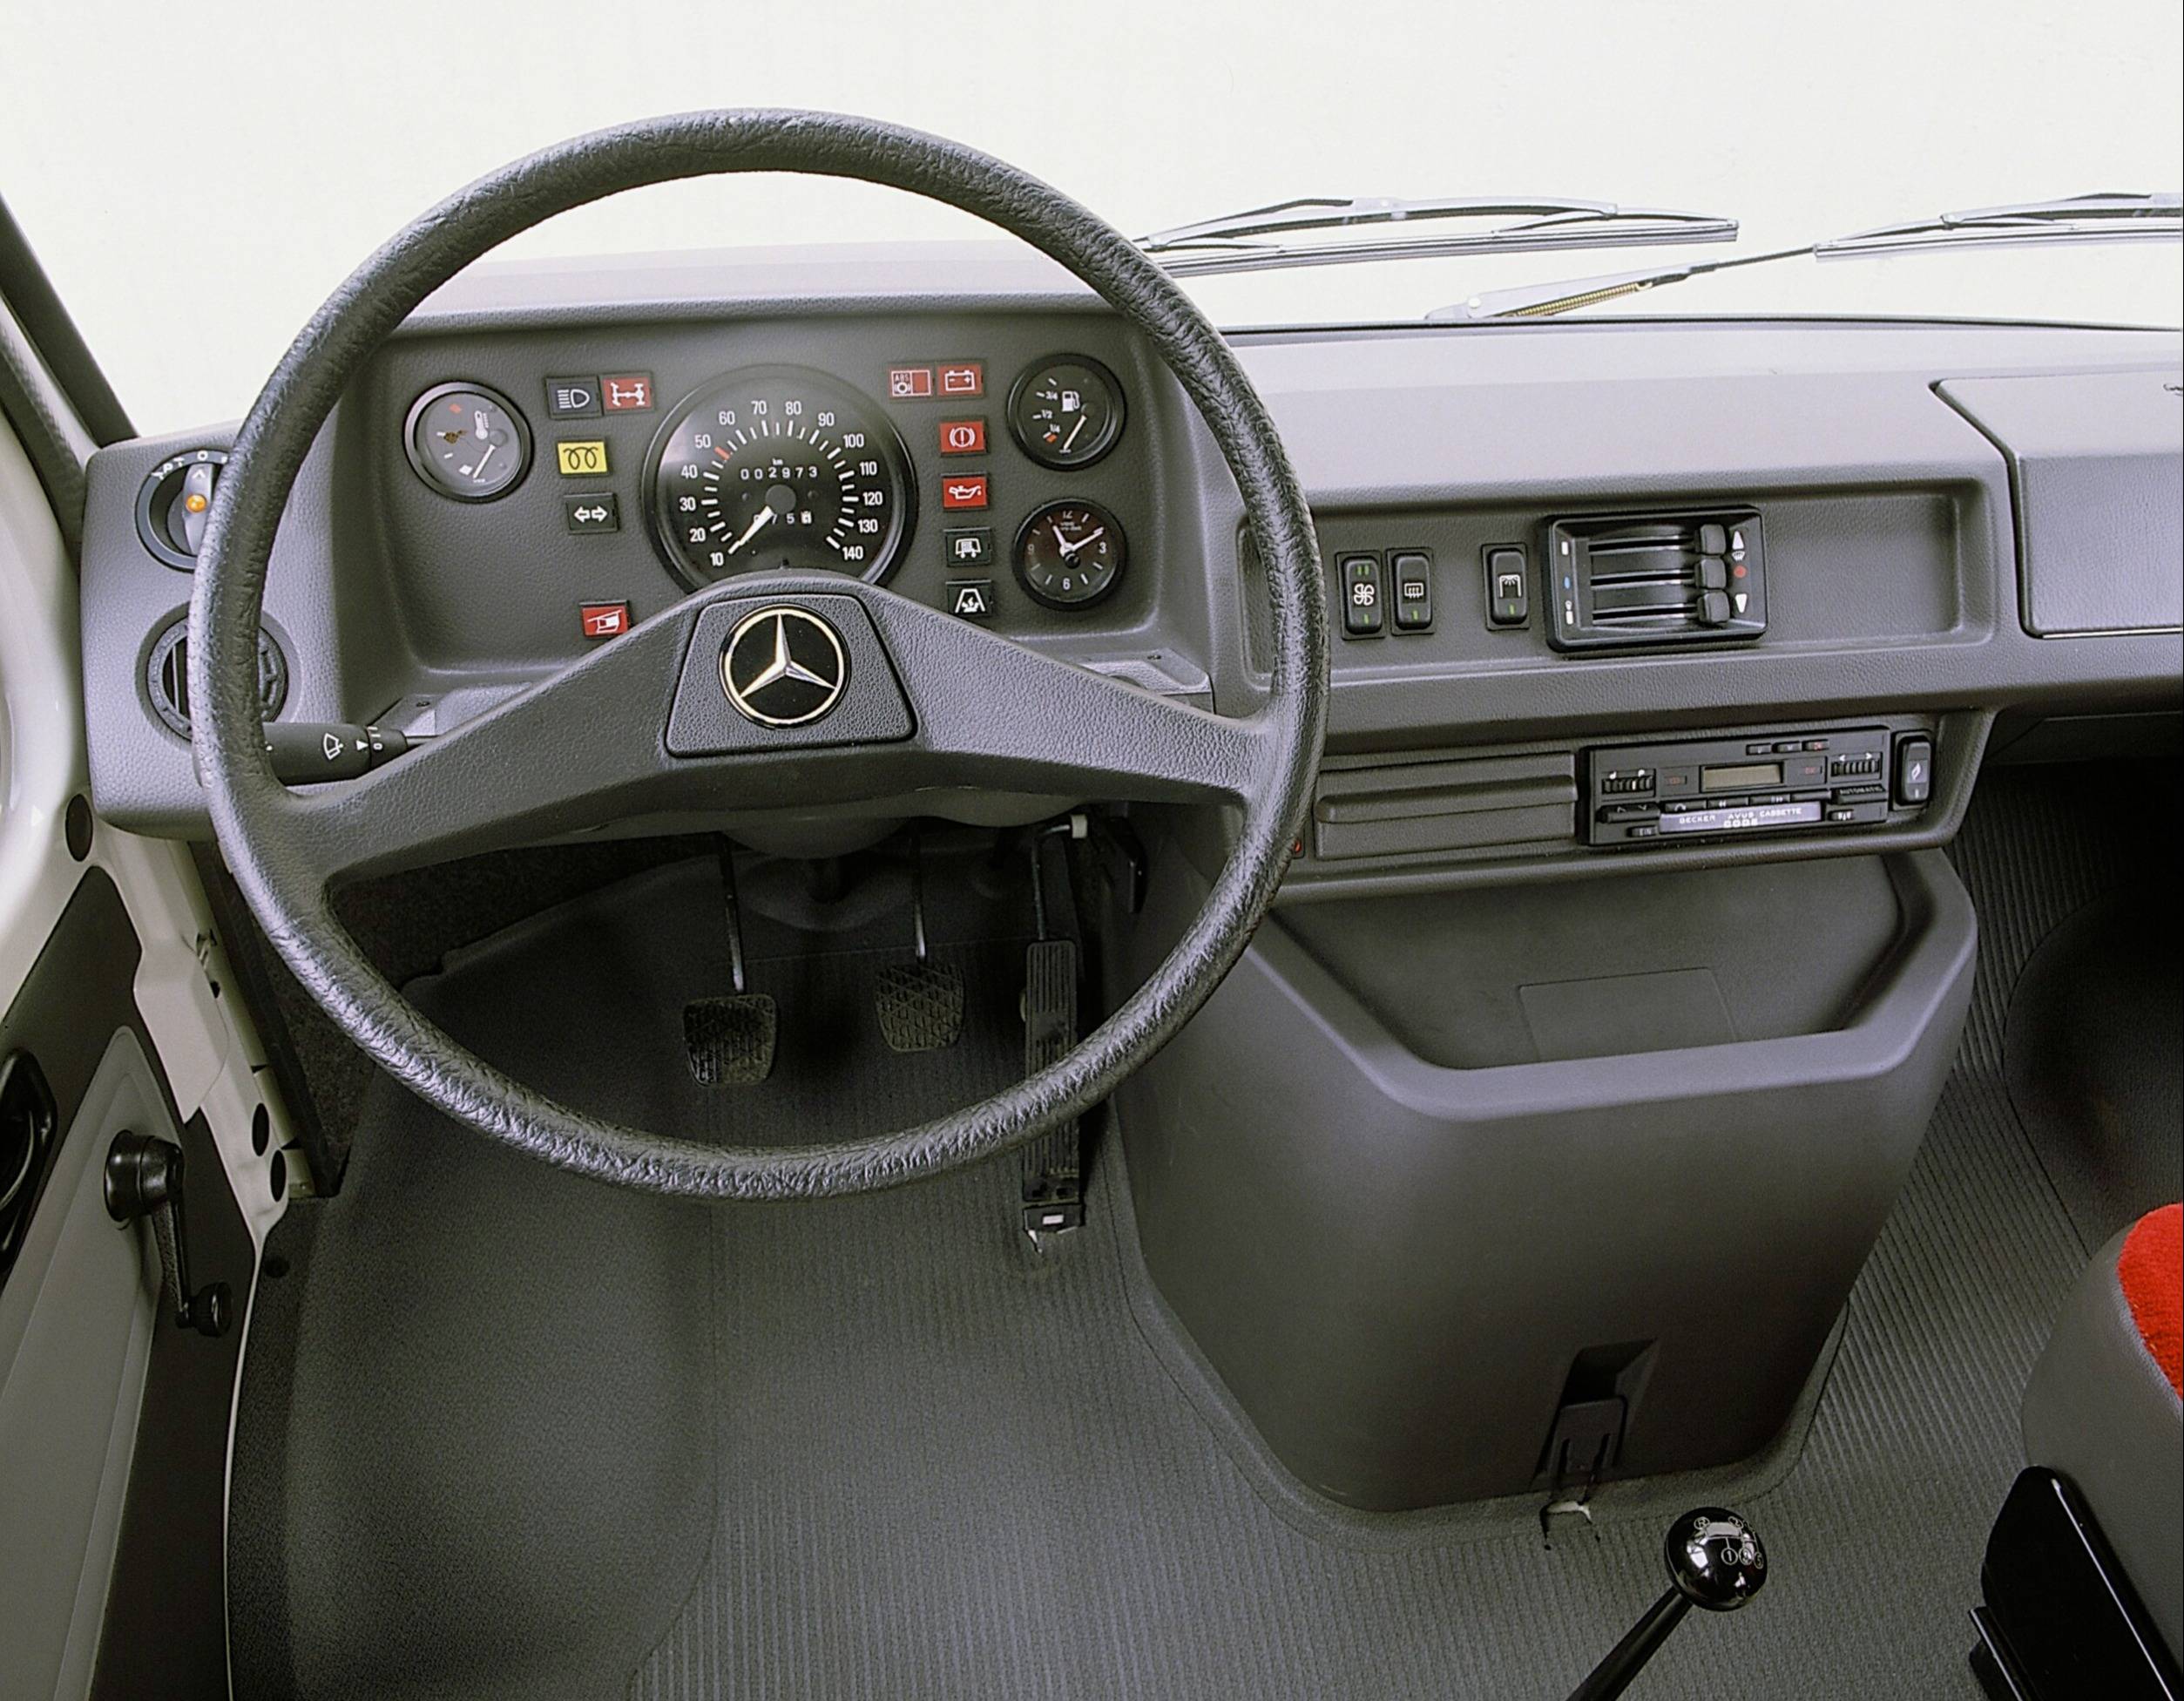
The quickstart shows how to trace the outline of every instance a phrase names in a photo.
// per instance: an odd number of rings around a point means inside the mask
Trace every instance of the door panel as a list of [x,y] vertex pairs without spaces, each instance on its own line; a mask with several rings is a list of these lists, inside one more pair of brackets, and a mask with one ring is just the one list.
[[[134,838],[92,821],[86,799],[75,577],[44,491],[4,420],[0,420],[0,1075],[11,1054],[34,1060],[51,1100],[52,1128],[10,1206],[0,1279],[0,1696],[29,1698],[225,1693],[224,1519],[227,1434],[259,1247],[285,1207],[281,1180],[300,1167],[263,1074],[264,1053],[237,998],[194,871],[180,846]],[[105,1210],[102,1168],[109,1142],[124,1128],[177,1142],[186,1154],[184,1192],[193,1283],[229,1282],[236,1320],[217,1340],[182,1330],[159,1300],[160,1264],[147,1225],[114,1223]],[[29,1096],[0,1101],[0,1129]]]
[[[0,1456],[9,1462],[0,1483],[0,1528],[44,1532],[44,1541],[0,1546],[0,1635],[12,1694],[79,1695],[88,1688],[119,1529],[153,1332],[155,1296],[133,1237],[120,1231],[105,1212],[99,1158],[114,1134],[127,1128],[174,1135],[153,1070],[135,1033],[117,1033],[64,1133],[14,1276],[0,1293],[0,1359],[7,1377],[0,1391]],[[111,1343],[121,1351],[85,1350]]]

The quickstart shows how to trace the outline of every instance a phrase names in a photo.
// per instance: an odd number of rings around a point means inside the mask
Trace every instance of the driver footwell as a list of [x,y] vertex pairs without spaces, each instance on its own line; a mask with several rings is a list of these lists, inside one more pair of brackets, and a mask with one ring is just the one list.
[[[231,1633],[238,1695],[538,1697],[1559,1697],[1658,1593],[1660,1529],[1683,1503],[1728,1498],[1763,1531],[1777,1576],[1752,1611],[1691,1627],[1631,1692],[1973,1697],[1962,1628],[1988,1523],[2017,1466],[2016,1397],[2078,1253],[1997,1081],[1960,1074],[1945,1096],[1905,1195],[1855,1294],[1832,1374],[1802,1444],[1729,1479],[1609,1488],[1596,1525],[1543,1546],[1531,1501],[1387,1518],[1335,1509],[1273,1467],[1170,1325],[1139,1263],[1112,1139],[1096,1149],[1087,1226],[1043,1260],[1018,1229],[1016,1158],[870,1198],[773,1206],[695,1207],[627,1196],[502,1152],[380,1081],[370,1090],[342,1194],[294,1210],[270,1249],[286,1272],[259,1285],[237,1431],[230,1516]],[[793,1142],[896,1125],[1001,1083],[1021,1066],[1021,939],[937,945],[964,976],[964,1035],[945,1051],[898,1054],[882,1042],[869,1000],[880,968],[908,952],[885,923],[752,962],[752,983],[780,1001],[782,1052],[763,1084],[703,1088],[686,1067],[682,1009],[727,984],[716,880],[707,859],[645,874],[497,934],[418,987],[427,1008],[492,1061],[572,1102],[699,1138]]]

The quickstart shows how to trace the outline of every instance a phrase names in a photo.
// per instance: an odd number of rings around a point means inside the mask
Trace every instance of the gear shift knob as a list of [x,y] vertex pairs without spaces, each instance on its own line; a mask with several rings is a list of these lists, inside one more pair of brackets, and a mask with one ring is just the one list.
[[1701,1508],[1680,1515],[1671,1525],[1664,1540],[1664,1557],[1673,1584],[1573,1693],[1571,1701],[1607,1701],[1620,1695],[1694,1605],[1708,1611],[1727,1612],[1742,1608],[1767,1581],[1767,1561],[1763,1549],[1745,1519],[1724,1508]]
[[1741,1516],[1723,1508],[1701,1508],[1680,1516],[1667,1531],[1664,1544],[1666,1563],[1676,1589],[1694,1604],[1709,1611],[1733,1611],[1745,1605],[1767,1582],[1767,1561],[1763,1546]]

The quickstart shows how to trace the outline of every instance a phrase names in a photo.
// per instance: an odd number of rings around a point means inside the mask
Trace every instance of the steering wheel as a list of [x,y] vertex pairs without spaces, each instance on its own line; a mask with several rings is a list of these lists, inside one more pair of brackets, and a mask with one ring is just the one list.
[[[1281,879],[1318,766],[1327,701],[1326,613],[1316,542],[1300,487],[1267,411],[1218,331],[1161,270],[1109,225],[1048,186],[997,159],[943,139],[866,119],[803,112],[733,110],[650,119],[582,137],[518,160],[436,205],[363,262],[314,314],[275,369],[236,437],[197,563],[188,638],[196,751],[220,845],[255,917],[300,983],[360,1047],[423,1100],[481,1133],[568,1170],[657,1194],[743,1199],[833,1196],[898,1184],[972,1162],[1047,1132],[1107,1096],[1198,1010],[1244,949]],[[502,242],[553,215],[626,189],[696,176],[754,171],[840,176],[903,189],[970,212],[1045,252],[1086,283],[1146,337],[1206,419],[1240,490],[1272,602],[1274,664],[1268,701],[1249,718],[1213,714],[1027,649],[973,623],[846,576],[772,574],[727,580],[360,779],[302,793],[275,780],[266,751],[256,681],[256,634],[274,536],[300,468],[345,386],[428,294]],[[1234,847],[1200,914],[1148,980],[1065,1058],[986,1101],[893,1135],[791,1149],[710,1145],[623,1127],[550,1101],[463,1048],[418,1012],[370,963],[334,914],[329,894],[341,878],[660,812],[837,803],[967,786],[1067,797],[1221,803],[1241,812]],[[763,668],[788,654],[804,695],[754,716],[726,655],[755,633]]]

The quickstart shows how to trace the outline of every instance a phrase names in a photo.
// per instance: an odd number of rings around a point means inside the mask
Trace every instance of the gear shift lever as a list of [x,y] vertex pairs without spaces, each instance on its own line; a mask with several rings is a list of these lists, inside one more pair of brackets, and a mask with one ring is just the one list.
[[1605,1701],[1621,1694],[1694,1604],[1708,1611],[1728,1612],[1744,1606],[1763,1586],[1767,1575],[1765,1551],[1741,1515],[1723,1508],[1701,1508],[1678,1517],[1665,1537],[1664,1555],[1673,1584],[1572,1694],[1571,1701]]

